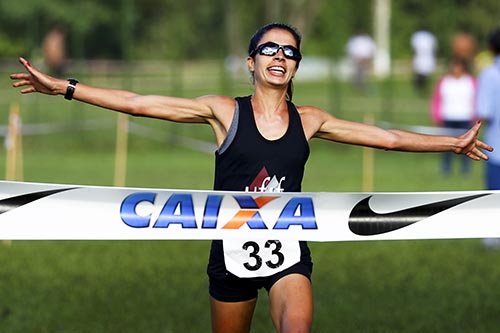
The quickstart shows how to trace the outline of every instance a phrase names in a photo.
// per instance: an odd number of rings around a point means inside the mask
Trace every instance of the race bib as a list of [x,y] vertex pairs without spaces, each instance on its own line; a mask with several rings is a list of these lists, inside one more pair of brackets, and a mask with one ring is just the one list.
[[293,240],[282,241],[278,240],[253,240],[232,239],[223,241],[224,255],[226,269],[233,274],[241,278],[264,277],[269,276],[282,271],[292,266],[300,261],[300,248],[299,241]]

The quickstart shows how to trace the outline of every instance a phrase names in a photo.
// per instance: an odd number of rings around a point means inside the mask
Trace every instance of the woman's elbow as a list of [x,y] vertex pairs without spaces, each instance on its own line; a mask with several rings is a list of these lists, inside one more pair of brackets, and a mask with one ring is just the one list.
[[133,98],[129,100],[128,100],[124,109],[124,112],[132,116],[136,117],[145,116],[147,113],[147,108],[143,105],[140,103],[135,102]]
[[382,143],[382,148],[385,150],[400,150],[401,148],[401,141],[399,135],[390,131],[390,135],[384,138],[383,142]]

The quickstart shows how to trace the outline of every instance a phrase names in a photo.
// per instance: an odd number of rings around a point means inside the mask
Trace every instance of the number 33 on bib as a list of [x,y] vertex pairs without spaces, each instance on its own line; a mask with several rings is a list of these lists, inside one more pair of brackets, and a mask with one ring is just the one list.
[[227,270],[238,277],[243,278],[263,277],[272,275],[282,271],[292,266],[300,261],[300,246],[298,241],[294,240],[281,241],[277,240],[252,240],[232,239],[223,241],[225,265]]

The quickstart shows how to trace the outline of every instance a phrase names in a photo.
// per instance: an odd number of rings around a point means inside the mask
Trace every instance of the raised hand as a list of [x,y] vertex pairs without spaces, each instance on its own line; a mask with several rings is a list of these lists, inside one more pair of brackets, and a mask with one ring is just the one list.
[[18,80],[11,85],[14,87],[24,87],[20,92],[24,94],[34,92],[38,92],[50,95],[57,95],[63,93],[66,85],[65,80],[57,79],[45,74],[41,72],[30,64],[26,59],[20,57],[19,60],[22,65],[27,69],[27,73],[21,73],[11,74],[10,77],[13,80]]
[[489,145],[481,141],[477,138],[478,133],[481,126],[481,122],[479,120],[470,130],[463,135],[457,138],[459,139],[457,146],[453,151],[458,154],[463,154],[474,160],[482,160],[480,159],[488,160],[487,155],[480,150],[483,149],[492,152],[493,148]]

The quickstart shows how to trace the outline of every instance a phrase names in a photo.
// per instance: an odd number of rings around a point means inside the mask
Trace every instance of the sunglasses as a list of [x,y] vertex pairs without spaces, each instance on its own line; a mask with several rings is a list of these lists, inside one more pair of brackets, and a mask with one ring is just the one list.
[[296,61],[300,61],[302,57],[300,51],[296,47],[289,45],[280,45],[276,43],[272,42],[266,42],[256,47],[250,55],[252,58],[257,52],[261,55],[269,56],[273,56],[277,54],[281,48],[285,57]]

